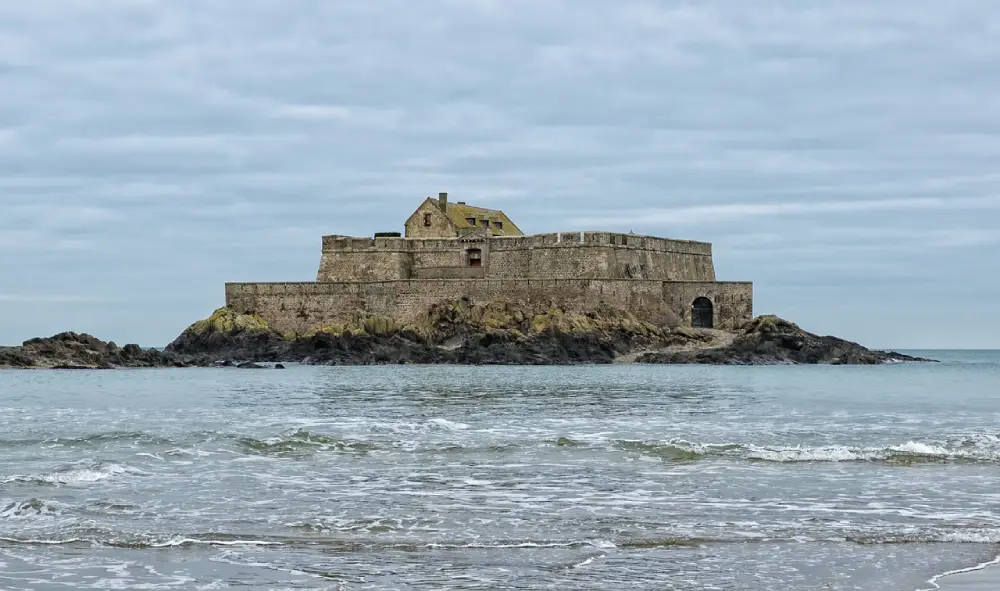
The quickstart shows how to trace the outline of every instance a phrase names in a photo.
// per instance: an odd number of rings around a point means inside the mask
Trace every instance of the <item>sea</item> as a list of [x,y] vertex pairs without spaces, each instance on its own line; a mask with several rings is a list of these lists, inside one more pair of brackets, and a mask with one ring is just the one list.
[[942,363],[869,366],[730,367],[625,365],[560,367],[418,366],[328,367],[289,365],[286,370],[229,368],[0,372],[0,589],[471,589],[970,590],[1000,589],[1000,488],[1000,351],[915,351]]

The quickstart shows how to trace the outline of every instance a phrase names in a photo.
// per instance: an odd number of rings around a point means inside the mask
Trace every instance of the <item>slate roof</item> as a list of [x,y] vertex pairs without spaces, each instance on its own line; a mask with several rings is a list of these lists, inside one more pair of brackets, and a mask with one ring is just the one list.
[[[459,230],[485,227],[484,219],[490,221],[490,228],[494,236],[522,236],[523,232],[514,223],[502,210],[484,208],[461,203],[448,202],[446,206],[446,214],[450,220]],[[469,222],[469,218],[475,219],[475,226]],[[501,222],[502,227],[497,227],[496,221]]]

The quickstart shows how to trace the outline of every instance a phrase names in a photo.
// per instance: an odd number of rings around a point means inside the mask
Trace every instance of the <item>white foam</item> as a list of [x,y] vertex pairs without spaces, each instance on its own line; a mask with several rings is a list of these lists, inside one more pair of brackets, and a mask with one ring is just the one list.
[[150,544],[151,547],[156,548],[178,547],[190,545],[232,546],[274,546],[283,545],[279,542],[256,540],[204,540],[177,536],[164,542]]
[[34,545],[61,545],[82,542],[85,540],[79,538],[71,538],[63,540],[30,539],[21,539],[4,537],[0,537],[0,541],[13,544]]
[[845,446],[834,446],[814,448],[805,447],[783,448],[772,449],[750,446],[747,450],[747,458],[776,462],[812,462],[821,461],[832,462],[855,461],[865,459],[871,459],[871,455],[851,449]]
[[4,480],[3,484],[18,483],[45,483],[55,485],[71,485],[98,482],[122,474],[142,474],[139,470],[118,464],[112,463],[107,463],[91,467],[57,471],[53,472],[26,476],[14,476]]
[[588,566],[598,560],[607,556],[604,554],[589,557],[581,562],[571,566],[570,569],[577,569],[582,568]]
[[984,562],[971,567],[949,571],[935,576],[926,582],[932,586],[920,589],[917,591],[935,591],[943,588],[938,583],[941,579],[952,576],[983,570],[991,566],[1000,565],[1000,556],[990,561]]
[[468,430],[469,425],[462,423],[452,421],[442,418],[430,419],[429,423],[449,431],[464,430]]
[[955,451],[951,451],[943,447],[926,444],[912,441],[909,441],[901,445],[893,446],[888,449],[893,451],[918,455],[929,456],[936,456],[947,457],[953,455],[965,455]]

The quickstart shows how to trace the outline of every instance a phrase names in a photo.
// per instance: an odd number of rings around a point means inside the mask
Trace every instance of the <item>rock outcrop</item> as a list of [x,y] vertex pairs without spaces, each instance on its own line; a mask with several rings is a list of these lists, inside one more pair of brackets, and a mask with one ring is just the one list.
[[261,362],[293,361],[314,364],[396,364],[404,363],[531,364],[610,363],[622,354],[662,341],[668,331],[637,320],[630,313],[608,309],[584,315],[565,313],[560,309],[516,307],[506,304],[472,305],[466,299],[433,306],[412,326],[397,326],[390,318],[370,317],[353,326],[341,325],[330,326],[302,335],[281,335],[270,329],[260,317],[239,315],[226,308],[219,309],[208,319],[193,324],[166,348],[167,352],[197,365],[228,359]]
[[389,318],[372,317],[361,320],[355,325],[334,325],[301,335],[281,335],[269,328],[263,318],[238,314],[222,307],[209,318],[191,325],[165,351],[189,364],[204,365],[231,359],[246,362],[296,362],[337,365],[380,364],[571,364],[627,362],[679,364],[867,364],[921,360],[901,354],[869,350],[861,345],[833,337],[817,336],[775,316],[760,316],[734,332],[679,328],[671,330],[640,321],[626,311],[609,308],[582,314],[567,313],[557,308],[499,303],[479,305],[461,300],[434,305],[412,326],[398,326]]
[[142,367],[166,367],[185,366],[184,362],[171,355],[152,349],[144,349],[132,343],[119,348],[114,342],[105,342],[91,335],[65,332],[46,338],[36,338],[25,341],[20,347],[0,347],[0,368],[77,369],[109,369],[119,367],[137,368]]
[[280,362],[339,365],[384,364],[569,364],[629,362],[667,364],[875,364],[906,361],[929,361],[897,353],[870,350],[858,344],[834,337],[816,335],[776,316],[759,316],[734,332],[685,328],[668,329],[642,322],[626,311],[606,307],[586,314],[568,313],[556,307],[499,303],[476,305],[464,299],[432,306],[414,325],[398,326],[390,318],[372,317],[359,320],[355,325],[332,325],[303,335],[282,335],[271,329],[260,316],[239,314],[225,307],[215,311],[210,317],[192,324],[163,351],[128,345],[121,347],[85,334],[67,332],[49,338],[31,339],[19,347],[0,347],[0,368],[81,368],[222,366],[259,369]]
[[686,341],[676,342],[663,349],[642,354],[635,360],[640,363],[683,364],[772,365],[785,364],[879,364],[906,361],[931,361],[894,352],[870,350],[856,343],[830,336],[821,336],[805,331],[795,324],[775,316],[759,316],[733,333],[721,346],[698,346],[692,342],[697,333],[689,329],[683,332],[692,335]]

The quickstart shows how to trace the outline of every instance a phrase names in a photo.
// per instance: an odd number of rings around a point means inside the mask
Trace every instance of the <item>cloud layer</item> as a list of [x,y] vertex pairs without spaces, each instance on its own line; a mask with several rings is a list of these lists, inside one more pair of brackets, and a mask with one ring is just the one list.
[[39,0],[0,6],[0,343],[69,329],[85,330],[106,338],[158,346],[223,302],[222,282],[234,280],[309,280],[314,276],[321,234],[396,230],[422,197],[447,189],[455,198],[501,206],[528,232],[609,229],[713,241],[720,278],[755,280],[758,313],[777,312],[810,328],[885,347],[1000,347],[1000,256],[1000,105],[995,71],[1000,59],[1000,7],[986,0],[805,3],[796,0],[673,2],[646,0],[448,0],[367,2],[139,0]]

